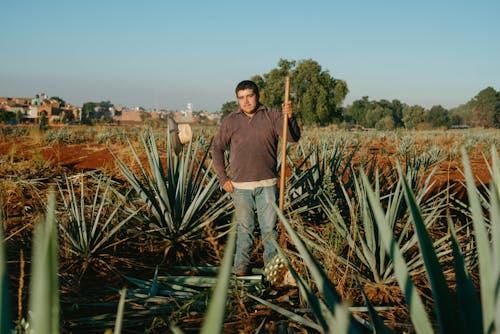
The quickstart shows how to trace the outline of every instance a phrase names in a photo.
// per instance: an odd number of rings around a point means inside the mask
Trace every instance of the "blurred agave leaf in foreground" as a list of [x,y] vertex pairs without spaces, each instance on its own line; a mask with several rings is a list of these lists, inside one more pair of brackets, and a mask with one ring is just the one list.
[[4,220],[3,211],[3,203],[2,194],[0,191],[0,291],[1,295],[0,306],[0,329],[1,333],[9,333],[13,329],[11,321],[11,313],[9,293],[8,278],[6,261],[4,244],[3,229]]
[[[491,333],[500,331],[500,226],[500,162],[496,148],[493,146],[491,149],[492,165],[490,171],[492,177],[490,185],[488,204],[482,202],[481,194],[477,188],[468,157],[464,147],[462,150],[463,162],[467,185],[467,190],[474,231],[474,236],[479,264],[480,288],[482,312],[482,324],[485,333]],[[484,209],[483,205],[489,209],[490,216],[489,222],[484,216]]]
[[57,235],[57,231],[55,221],[55,192],[51,190],[48,198],[47,215],[45,221],[39,221],[35,228],[33,244],[32,274],[30,288],[29,308],[30,320],[29,318],[30,327],[34,329],[36,333],[60,333],[60,318],[58,270],[58,257],[57,252],[58,248]]

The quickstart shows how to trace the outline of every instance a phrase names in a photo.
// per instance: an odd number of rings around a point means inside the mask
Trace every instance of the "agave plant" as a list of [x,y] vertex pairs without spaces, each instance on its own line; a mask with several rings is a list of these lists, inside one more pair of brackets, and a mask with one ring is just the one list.
[[143,134],[142,140],[149,165],[149,171],[144,167],[138,154],[130,143],[130,146],[139,169],[139,176],[118,157],[114,156],[120,169],[151,213],[151,217],[143,216],[151,228],[150,232],[156,233],[165,240],[165,254],[167,259],[175,261],[191,253],[194,244],[202,240],[202,232],[204,227],[213,222],[220,216],[231,213],[232,204],[227,193],[221,196],[216,176],[211,171],[211,161],[209,157],[209,145],[204,144],[202,136],[189,144],[179,156],[175,155],[169,140],[166,153],[167,167],[163,165],[152,129],[148,128]]
[[[354,258],[350,260],[350,266],[359,274],[362,281],[380,284],[391,284],[396,282],[393,264],[391,258],[386,256],[379,230],[374,218],[373,210],[368,200],[366,184],[357,178],[354,178],[355,192],[351,194],[344,189],[345,202],[348,206],[349,217],[345,219],[341,211],[331,198],[323,195],[320,200],[323,209],[329,220],[334,226],[336,231],[352,251]],[[374,185],[378,200],[383,202],[386,208],[385,216],[397,240],[398,245],[409,260],[409,268],[413,274],[421,272],[423,265],[421,254],[413,250],[417,243],[417,237],[411,227],[412,221],[408,214],[403,195],[403,184],[404,180],[400,179],[392,192],[382,198],[380,196],[382,191],[376,178]],[[423,203],[423,198],[430,188],[431,173],[418,194],[418,203],[423,209],[425,213],[425,226],[429,229],[443,218],[443,213],[446,208],[446,199],[440,192]],[[436,241],[435,245],[439,250],[442,256],[450,252],[448,245],[448,238],[444,237]]]
[[[11,320],[9,291],[7,285],[6,264],[4,256],[3,233],[3,210],[0,210],[0,286],[1,292],[0,325],[1,333],[60,333],[61,328],[60,315],[58,269],[58,233],[57,233],[55,192],[51,189],[49,193],[45,220],[41,220],[35,225],[33,241],[33,251],[29,297],[29,306],[27,319],[20,319],[16,331]],[[113,315],[115,326],[114,333],[121,333],[126,290],[120,292],[121,296],[118,306],[117,313]]]
[[[456,295],[452,292],[445,278],[444,270],[440,262],[440,258],[428,233],[422,213],[414,194],[399,168],[403,181],[405,199],[410,209],[413,225],[417,234],[419,247],[425,266],[425,270],[430,284],[434,302],[434,311],[437,321],[437,331],[443,333],[494,333],[499,329],[500,299],[499,285],[500,279],[500,254],[499,250],[500,240],[498,225],[500,218],[500,163],[496,150],[492,149],[493,162],[492,171],[491,195],[489,204],[491,219],[490,230],[485,222],[480,197],[477,190],[465,149],[462,152],[468,192],[478,254],[481,299],[473,284],[471,276],[466,267],[464,257],[459,247],[451,217],[449,217],[456,284]],[[431,315],[428,314],[411,278],[410,271],[392,231],[375,192],[370,188],[367,176],[362,174],[363,181],[367,186],[369,203],[373,208],[375,220],[380,229],[385,250],[393,260],[398,283],[408,304],[412,322],[417,333],[431,333],[435,331]]]
[[[349,270],[353,271],[364,285],[370,297],[376,296],[378,301],[401,301],[402,295],[393,293],[396,280],[392,259],[386,255],[378,227],[374,220],[373,212],[368,200],[366,186],[356,174],[353,167],[346,183],[339,179],[337,182],[342,190],[341,197],[335,196],[330,191],[324,191],[320,196],[321,207],[329,222],[325,226],[335,234],[335,238],[324,238],[310,230],[305,230],[303,236],[311,240],[310,244],[325,259],[333,259],[333,264],[343,264],[344,277],[339,283],[341,287],[344,283]],[[375,165],[369,163],[369,178],[375,188],[375,193],[385,209],[385,214],[406,258],[410,261],[409,265],[413,276],[423,272],[423,263],[421,255],[415,251],[417,240],[403,195],[403,181],[398,176],[396,170],[390,169],[384,176],[385,187],[380,181],[381,176]],[[443,212],[447,208],[446,197],[441,193],[435,194],[428,199],[428,194],[433,185],[432,180],[434,172],[423,173],[429,168],[420,157],[415,156],[410,160],[407,155],[406,165],[407,171],[407,179],[413,189],[418,192],[417,198],[420,206],[424,209],[427,227],[432,228],[443,219]],[[445,237],[436,240],[436,246],[443,256],[449,253],[449,238]],[[339,239],[346,246],[344,250],[339,249]],[[328,268],[335,269],[334,265]]]
[[[484,202],[484,198],[476,188],[465,150],[463,151],[465,172],[478,255],[480,280],[480,290],[476,290],[457,239],[454,225],[449,217],[449,227],[451,232],[446,243],[432,240],[427,229],[427,222],[423,214],[425,210],[410,185],[412,178],[403,174],[402,168],[398,165],[400,184],[408,210],[408,218],[415,235],[413,239],[420,251],[420,262],[430,284],[434,305],[434,313],[429,313],[413,279],[411,259],[407,258],[399,238],[394,233],[391,216],[391,205],[386,205],[377,191],[372,188],[372,182],[361,169],[360,174],[360,182],[365,190],[366,200],[373,218],[373,223],[379,230],[380,246],[391,261],[395,277],[405,298],[416,333],[432,333],[436,331],[443,333],[495,333],[498,329],[500,316],[500,245],[500,230],[497,225],[500,220],[500,162],[496,150],[492,149],[492,182],[490,187],[488,204]],[[305,263],[319,292],[323,292],[327,304],[313,295],[312,285],[306,282],[286,260],[287,265],[294,277],[302,294],[309,304],[316,321],[312,322],[291,311],[265,301],[257,297],[251,297],[280,313],[304,325],[322,332],[331,331],[329,325],[333,315],[326,305],[336,308],[340,300],[326,274],[322,271],[318,261],[308,250],[282,214],[280,218]],[[455,292],[445,278],[447,271],[442,265],[443,254],[453,254],[456,285]],[[374,329],[378,332],[388,332],[382,321],[362,290],[365,297]],[[336,332],[342,333],[348,331],[344,321],[344,326],[338,324],[334,327]],[[489,220],[484,218],[485,207],[489,216]],[[360,326],[350,328],[349,332],[354,332]],[[343,319],[349,319],[345,309]],[[330,292],[330,300],[325,294]]]
[[286,203],[287,203],[283,211],[290,215],[295,214],[301,214],[304,219],[314,221],[318,220],[322,214],[321,210],[317,210],[320,206],[320,197],[323,192],[333,193],[337,191],[336,186],[332,181],[334,174],[340,179],[346,178],[349,171],[349,166],[357,150],[357,146],[347,154],[347,139],[341,138],[333,141],[333,149],[328,148],[328,141],[322,140],[320,144],[315,146],[310,143],[308,145],[300,142],[296,147],[296,151],[294,155],[299,155],[301,163],[295,165],[293,161],[289,159],[290,164],[293,166],[292,174],[287,181],[288,182],[285,194]]
[[296,322],[313,329],[322,333],[367,333],[375,331],[379,333],[388,333],[387,329],[376,312],[368,301],[369,308],[373,323],[373,325],[354,315],[349,309],[349,302],[343,300],[337,292],[335,286],[317,260],[299,235],[292,227],[285,216],[276,208],[281,221],[313,280],[315,288],[304,279],[295,269],[290,263],[287,257],[281,248],[276,244],[278,250],[280,255],[294,279],[304,300],[306,301],[309,308],[310,313],[314,318],[314,322],[292,311],[286,309],[266,301],[247,292],[249,297],[269,307]]
[[[126,240],[120,236],[120,232],[125,225],[136,216],[140,209],[131,212],[124,208],[122,204],[112,199],[113,190],[112,180],[101,175],[90,175],[88,184],[95,180],[94,186],[86,185],[85,180],[85,175],[81,174],[76,180],[65,175],[65,188],[58,182],[59,190],[62,200],[64,214],[57,217],[65,251],[69,252],[69,256],[80,260],[83,270],[93,261],[99,261],[106,249]],[[75,189],[75,184],[80,187],[79,191]],[[88,198],[88,191],[92,197]]]

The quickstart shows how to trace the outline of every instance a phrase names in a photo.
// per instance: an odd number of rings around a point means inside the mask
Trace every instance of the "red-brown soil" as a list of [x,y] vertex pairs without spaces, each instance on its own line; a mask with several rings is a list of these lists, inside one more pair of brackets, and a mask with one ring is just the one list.
[[[0,143],[0,156],[11,157],[16,160],[23,159],[42,159],[54,166],[66,167],[80,171],[99,169],[111,171],[116,169],[115,161],[111,151],[122,157],[126,156],[130,157],[130,148],[125,145],[114,144],[110,146],[105,144],[94,143],[90,144],[73,144],[39,145],[32,143],[27,140],[16,140],[15,142],[9,141]],[[460,157],[442,161],[438,166],[434,179],[437,188],[450,182],[458,182],[464,180],[463,174],[462,159]],[[371,142],[365,149],[368,153],[376,155],[381,163],[386,159],[393,161],[395,154],[395,143],[391,143],[386,141]],[[469,157],[472,170],[478,182],[488,183],[490,179],[490,175],[485,160],[481,152],[474,152]]]

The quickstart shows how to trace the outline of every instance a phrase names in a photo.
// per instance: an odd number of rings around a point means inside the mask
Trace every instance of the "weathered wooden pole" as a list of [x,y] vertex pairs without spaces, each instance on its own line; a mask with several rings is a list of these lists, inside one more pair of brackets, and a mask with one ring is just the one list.
[[[280,183],[280,187],[279,208],[282,213],[283,212],[284,206],[284,196],[286,173],[286,149],[287,143],[288,121],[288,117],[284,115],[283,120],[282,144],[281,151],[281,168]],[[290,79],[287,75],[285,83],[285,97],[284,101],[286,105],[289,101]]]
[[[288,121],[288,117],[284,114],[283,121],[282,143],[281,152],[281,171],[280,175],[279,196],[279,209],[283,214],[284,206],[285,182],[286,176],[286,149],[287,143]],[[290,84],[290,77],[287,75],[285,83],[285,96],[284,101],[286,105],[289,102]],[[281,247],[284,247],[286,243],[286,235],[284,227],[280,225],[280,230],[279,243]]]

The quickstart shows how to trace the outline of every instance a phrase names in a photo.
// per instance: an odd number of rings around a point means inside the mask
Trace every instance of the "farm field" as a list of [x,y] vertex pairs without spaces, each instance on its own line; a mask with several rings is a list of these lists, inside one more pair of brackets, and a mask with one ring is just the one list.
[[[193,127],[193,140],[178,157],[171,152],[165,127],[62,127],[41,131],[36,127],[0,127],[0,198],[11,317],[18,330],[25,330],[32,298],[35,226],[53,212],[57,235],[57,275],[61,330],[65,333],[101,333],[115,326],[121,291],[126,291],[122,328],[123,333],[166,333],[175,331],[174,325],[186,333],[200,332],[212,288],[217,282],[216,274],[230,241],[231,199],[217,187],[208,148],[216,127]],[[493,147],[499,147],[500,131],[484,129],[386,132],[337,130],[333,128],[305,128],[300,143],[288,146],[287,184],[283,219],[293,231],[283,249],[287,262],[300,278],[297,286],[274,287],[262,281],[262,250],[258,241],[252,256],[255,274],[244,280],[231,278],[225,307],[224,332],[233,333],[265,332],[278,333],[286,329],[294,333],[325,332],[329,322],[320,320],[326,311],[315,310],[306,292],[319,296],[331,309],[333,301],[328,298],[298,240],[302,241],[339,298],[349,303],[351,319],[369,332],[373,322],[367,309],[366,298],[391,332],[415,332],[415,309],[407,305],[407,291],[400,290],[400,264],[384,250],[380,208],[405,261],[408,274],[415,286],[434,330],[450,324],[435,314],[436,297],[415,223],[420,215],[411,210],[414,201],[434,247],[444,280],[452,294],[458,290],[452,251],[452,229],[478,298],[482,287],[476,243],[472,235],[477,218],[470,204],[471,181],[476,185],[483,201],[485,226],[490,227],[489,201],[495,200],[488,186],[492,183]],[[463,161],[465,151],[473,178],[467,179]],[[51,196],[56,199],[53,208],[48,204]]]

